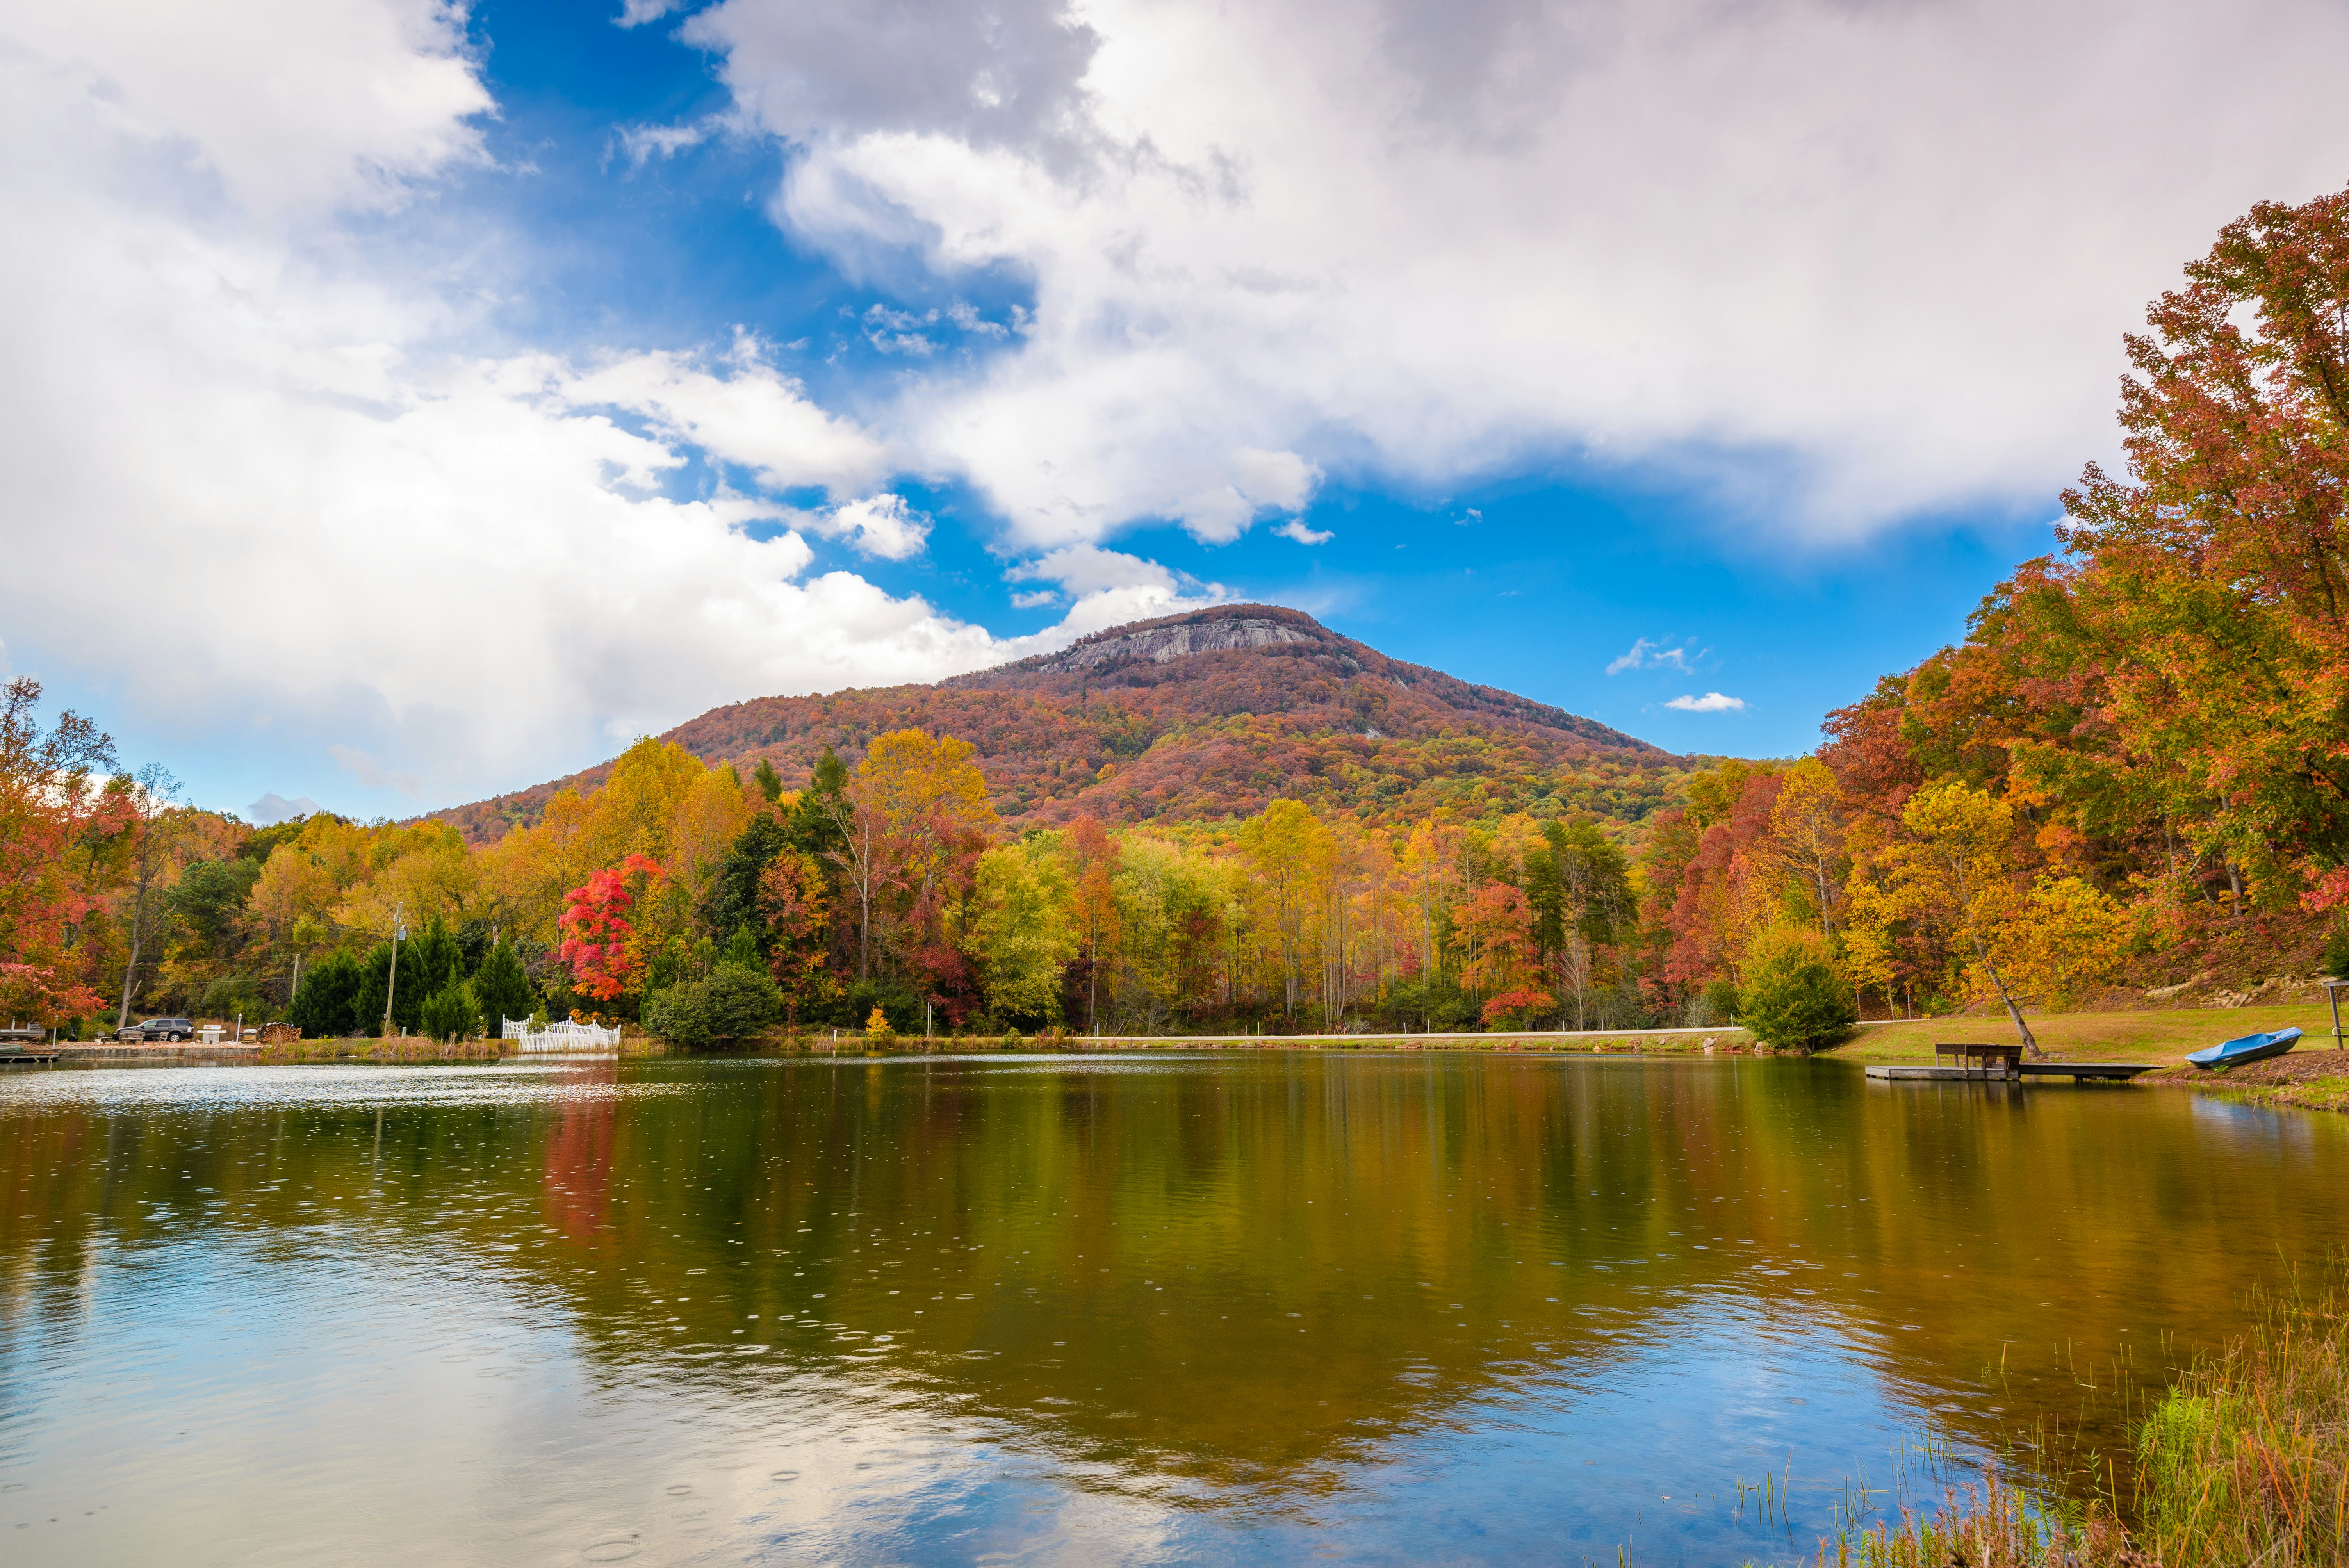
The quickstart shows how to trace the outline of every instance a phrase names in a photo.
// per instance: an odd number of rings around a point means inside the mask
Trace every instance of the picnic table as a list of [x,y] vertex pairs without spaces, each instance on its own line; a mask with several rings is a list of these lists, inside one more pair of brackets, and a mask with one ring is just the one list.
[[2023,1047],[2020,1044],[1955,1043],[1937,1043],[1934,1047],[1937,1057],[1955,1057],[1960,1069],[1971,1074],[1978,1070],[1985,1078],[2020,1078]]

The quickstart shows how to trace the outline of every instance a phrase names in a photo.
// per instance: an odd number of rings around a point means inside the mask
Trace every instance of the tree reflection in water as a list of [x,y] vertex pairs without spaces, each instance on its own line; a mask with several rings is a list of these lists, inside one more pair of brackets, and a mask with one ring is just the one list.
[[[706,1454],[757,1476],[780,1446],[864,1439],[895,1447],[891,1484],[955,1502],[871,1515],[875,1470],[803,1516],[745,1493],[716,1537],[958,1562],[968,1535],[1019,1539],[1019,1509],[1143,1508],[1155,1552],[1267,1557],[1331,1542],[1354,1554],[1489,1558],[1665,1543],[1700,1563],[1769,1550],[1730,1483],[1793,1469],[1806,1548],[1840,1487],[1928,1423],[1981,1452],[2055,1422],[2087,1446],[2058,1456],[2061,1485],[2121,1432],[2115,1360],[2146,1379],[2236,1326],[2243,1289],[2349,1238],[2330,1192],[2349,1171],[2349,1122],[2220,1106],[2164,1091],[1873,1085],[1830,1065],[1255,1055],[1220,1057],[735,1061],[518,1069],[48,1075],[0,1099],[0,1257],[11,1346],[5,1451],[38,1448],[71,1418],[49,1395],[139,1338],[108,1305],[192,1323],[203,1259],[243,1258],[237,1310],[272,1314],[274,1335],[339,1345],[354,1306],[451,1326],[499,1318],[546,1341],[483,1411],[414,1401],[397,1418],[409,1464],[431,1465],[439,1423],[494,1418],[512,1442],[570,1453],[571,1480],[521,1475],[561,1535],[574,1487],[645,1461],[560,1429],[656,1406]],[[343,1408],[330,1380],[307,1386],[305,1418],[393,1420]],[[1030,1500],[999,1518],[966,1488]],[[326,1472],[315,1484],[365,1493],[366,1476]]]

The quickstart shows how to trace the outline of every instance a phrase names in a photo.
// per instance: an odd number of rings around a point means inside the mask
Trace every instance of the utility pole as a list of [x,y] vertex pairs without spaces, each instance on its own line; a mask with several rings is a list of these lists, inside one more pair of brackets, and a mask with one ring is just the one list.
[[388,979],[386,1009],[382,1024],[382,1037],[389,1038],[392,1028],[393,1002],[396,992],[397,966],[398,944],[404,931],[402,923],[402,904],[396,901],[394,928],[392,942],[390,970]]

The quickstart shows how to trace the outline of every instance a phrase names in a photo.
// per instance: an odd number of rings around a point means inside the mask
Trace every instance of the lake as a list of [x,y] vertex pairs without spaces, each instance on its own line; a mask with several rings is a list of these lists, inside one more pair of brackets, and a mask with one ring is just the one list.
[[10,1563],[1609,1563],[1795,1562],[1847,1514],[1986,1461],[2075,1493],[2125,1429],[2122,1397],[2241,1325],[2244,1291],[2349,1244],[2349,1121],[2152,1088],[1872,1084],[1844,1063],[1422,1055],[923,1057],[529,1066],[21,1071],[0,1079],[0,1541]]

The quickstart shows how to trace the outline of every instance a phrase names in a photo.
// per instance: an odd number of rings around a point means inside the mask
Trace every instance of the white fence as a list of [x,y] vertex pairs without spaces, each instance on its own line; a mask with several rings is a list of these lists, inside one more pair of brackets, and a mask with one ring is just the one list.
[[523,1052],[541,1051],[567,1052],[616,1050],[622,1037],[619,1029],[566,1021],[551,1021],[541,1029],[533,1029],[530,1020],[502,1019],[502,1038],[518,1041]]

